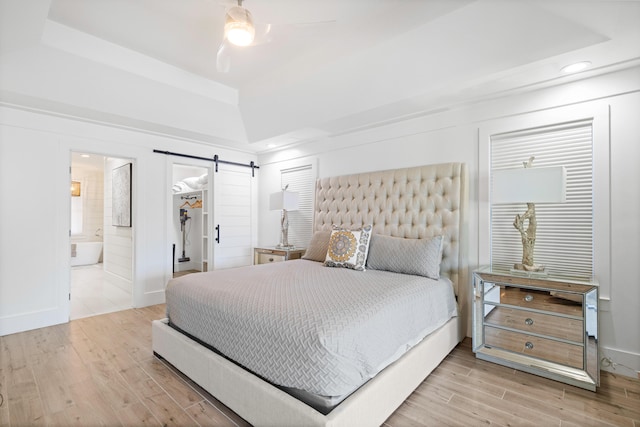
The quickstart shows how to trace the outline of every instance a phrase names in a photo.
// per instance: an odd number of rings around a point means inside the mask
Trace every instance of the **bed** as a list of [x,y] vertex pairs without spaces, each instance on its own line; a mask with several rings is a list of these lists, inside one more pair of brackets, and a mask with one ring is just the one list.
[[[153,352],[165,359],[253,425],[335,426],[340,425],[380,425],[466,335],[469,308],[465,248],[467,185],[467,167],[461,163],[442,164],[319,179],[316,184],[314,223],[314,237],[305,259],[190,275],[171,281],[167,288],[167,319],[153,321]],[[324,248],[317,244],[340,230],[361,230],[364,225],[370,237],[369,262],[357,268],[332,268],[321,262]],[[396,271],[386,264],[389,257],[382,249],[398,252],[394,244],[439,242],[441,260],[436,278],[431,271]],[[295,318],[295,336],[283,325]],[[384,328],[400,320],[391,333]],[[317,337],[318,330],[332,333]],[[413,319],[430,318],[426,324]],[[406,257],[395,257],[402,264]],[[449,297],[454,304],[443,303]],[[306,365],[298,366],[304,358]]]

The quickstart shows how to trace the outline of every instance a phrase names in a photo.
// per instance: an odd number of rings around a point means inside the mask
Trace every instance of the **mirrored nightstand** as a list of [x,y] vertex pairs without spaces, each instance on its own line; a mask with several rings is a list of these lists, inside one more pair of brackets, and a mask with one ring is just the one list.
[[594,391],[599,384],[598,329],[598,283],[592,279],[581,279],[549,275],[544,278],[513,274],[507,270],[502,270],[485,267],[474,272],[473,347],[476,357]]

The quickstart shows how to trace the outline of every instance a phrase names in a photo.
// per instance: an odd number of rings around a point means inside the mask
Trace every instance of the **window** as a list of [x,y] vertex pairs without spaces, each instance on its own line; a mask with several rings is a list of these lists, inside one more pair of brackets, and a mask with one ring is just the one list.
[[[610,121],[609,106],[605,102],[595,101],[577,105],[573,105],[502,117],[482,123],[478,129],[478,261],[479,265],[491,264],[492,229],[491,220],[491,196],[492,140],[508,134],[514,135],[525,130],[532,132],[539,130],[553,131],[557,127],[569,126],[589,123],[591,127],[592,170],[592,251],[593,275],[600,285],[598,291],[601,307],[607,311],[611,292],[611,232],[609,155],[610,145]],[[517,155],[517,163],[513,163],[510,167],[519,167],[532,155],[537,156],[532,165],[545,165],[547,154],[539,153],[524,152]],[[510,263],[520,262],[522,255],[522,246],[519,239],[519,233],[513,226],[513,218],[509,218],[505,226],[509,233],[514,233],[518,241],[518,248]],[[553,259],[553,272],[559,267],[563,273],[572,269],[567,260],[563,264]],[[535,257],[542,264],[541,242],[543,238],[541,233],[536,244]],[[550,150],[561,150],[564,146],[564,142],[557,142],[549,146]],[[561,155],[566,156],[570,161],[572,150],[564,150]],[[553,236],[556,245],[562,244],[562,240]],[[571,205],[566,203],[559,206],[571,210]],[[517,213],[523,213],[525,208],[523,203]],[[581,220],[578,215],[571,214],[575,221]],[[551,158],[555,158],[555,151]]]
[[288,239],[290,244],[300,248],[306,248],[311,239],[313,222],[314,194],[314,189],[315,179],[312,165],[305,165],[281,170],[281,185],[283,189],[288,184],[288,191],[297,192],[299,196],[299,206],[297,211],[288,211],[289,229]]
[[[566,204],[536,204],[537,232],[534,256],[536,264],[545,264],[547,272],[582,277],[593,276],[593,153],[592,120],[584,120],[490,136],[491,173],[500,169],[523,167],[523,162],[534,155],[533,167],[564,166],[567,171],[567,193]],[[520,236],[513,226],[515,216],[524,212],[527,206],[523,203],[491,205],[491,265],[508,268],[521,261],[522,247]]]

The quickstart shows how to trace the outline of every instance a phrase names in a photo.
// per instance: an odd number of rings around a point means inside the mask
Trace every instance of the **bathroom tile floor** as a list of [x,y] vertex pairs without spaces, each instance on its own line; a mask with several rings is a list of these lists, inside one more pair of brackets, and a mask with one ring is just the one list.
[[128,309],[132,308],[132,294],[117,286],[113,282],[109,280],[109,275],[104,272],[103,268],[103,264],[99,264],[84,266],[71,267],[71,307],[70,320]]

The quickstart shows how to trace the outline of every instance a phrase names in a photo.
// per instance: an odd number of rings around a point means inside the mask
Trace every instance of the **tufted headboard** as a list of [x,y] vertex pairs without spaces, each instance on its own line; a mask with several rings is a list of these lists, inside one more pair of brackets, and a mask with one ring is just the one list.
[[466,163],[444,163],[440,164],[317,179],[316,184],[314,219],[314,231],[331,230],[333,224],[348,227],[357,227],[372,223],[374,233],[407,238],[420,238],[444,235],[444,248],[440,274],[452,280],[463,313],[467,305],[466,297],[460,299],[460,292],[467,288],[466,236],[467,226],[468,180]]

